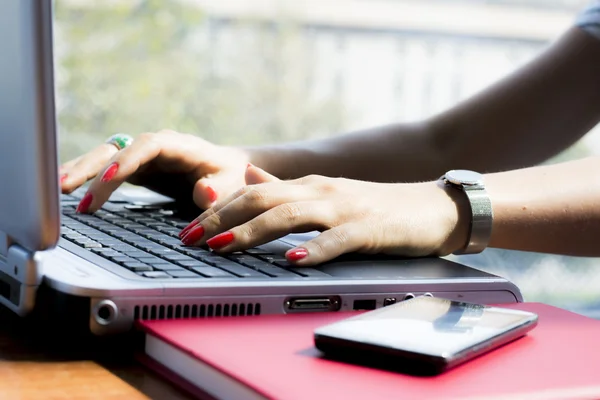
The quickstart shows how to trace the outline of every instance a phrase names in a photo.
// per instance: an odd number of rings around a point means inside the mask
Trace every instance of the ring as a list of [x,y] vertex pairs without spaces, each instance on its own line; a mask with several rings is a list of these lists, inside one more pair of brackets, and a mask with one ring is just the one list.
[[114,145],[119,151],[127,147],[132,144],[134,139],[129,135],[122,133],[118,133],[113,135],[104,143]]

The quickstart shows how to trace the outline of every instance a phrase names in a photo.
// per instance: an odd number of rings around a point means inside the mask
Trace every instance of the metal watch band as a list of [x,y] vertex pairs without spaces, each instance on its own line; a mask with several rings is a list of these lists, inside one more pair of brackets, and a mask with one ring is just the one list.
[[462,249],[453,254],[470,254],[482,252],[487,246],[491,237],[493,217],[493,210],[489,196],[483,186],[471,186],[463,185],[462,188],[468,199],[471,210],[471,220],[469,232],[469,237],[467,245]]
[[471,212],[471,219],[470,223],[467,244],[461,249],[453,253],[455,254],[467,254],[480,253],[487,247],[492,233],[493,211],[490,199],[485,189],[484,178],[482,174],[473,171],[465,170],[450,170],[440,179],[447,185],[462,191],[466,194],[469,204]]

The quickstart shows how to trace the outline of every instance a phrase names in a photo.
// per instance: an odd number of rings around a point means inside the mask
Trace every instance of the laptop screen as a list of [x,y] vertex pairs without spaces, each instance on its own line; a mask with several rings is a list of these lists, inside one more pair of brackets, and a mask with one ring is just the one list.
[[[52,57],[52,1],[26,0],[2,2],[0,6],[0,171],[0,191],[0,241],[5,240],[5,236],[28,250],[40,250],[52,247],[57,243],[59,232],[59,214],[57,160]],[[5,243],[0,243],[0,249],[5,248]]]

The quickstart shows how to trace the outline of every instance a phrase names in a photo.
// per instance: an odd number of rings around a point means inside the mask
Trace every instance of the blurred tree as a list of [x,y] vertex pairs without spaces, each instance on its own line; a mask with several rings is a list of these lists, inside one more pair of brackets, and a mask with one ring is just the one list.
[[197,6],[187,1],[171,0],[110,1],[106,2],[56,0],[56,63],[61,159],[72,158],[93,147],[115,132],[136,133],[170,128],[184,132],[195,133],[218,143],[235,144],[299,139],[308,135],[338,130],[342,119],[340,102],[333,98],[311,100],[309,47],[301,30],[292,24],[274,27],[253,21],[221,22],[209,19]]

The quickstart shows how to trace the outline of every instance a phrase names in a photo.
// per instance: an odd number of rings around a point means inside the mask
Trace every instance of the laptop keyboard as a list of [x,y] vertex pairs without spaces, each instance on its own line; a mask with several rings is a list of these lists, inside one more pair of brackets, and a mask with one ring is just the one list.
[[271,253],[259,247],[225,255],[216,254],[205,247],[185,247],[177,235],[189,223],[173,216],[172,212],[167,210],[147,211],[142,212],[130,210],[121,205],[106,204],[103,208],[92,215],[74,213],[80,197],[61,195],[62,211],[61,237],[84,249],[111,261],[130,271],[149,279],[240,279],[274,279],[327,278],[331,276],[314,268],[296,268],[290,265],[283,256]]

